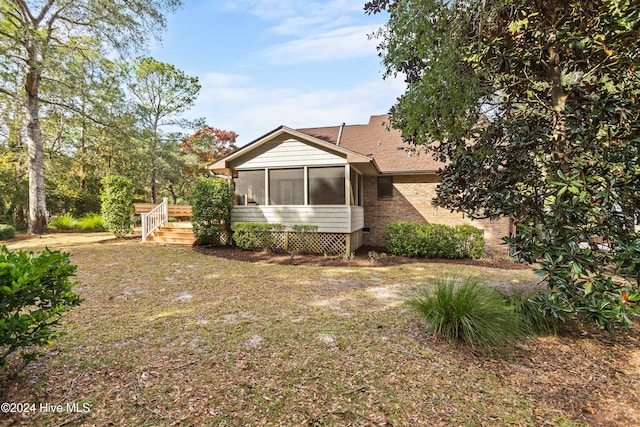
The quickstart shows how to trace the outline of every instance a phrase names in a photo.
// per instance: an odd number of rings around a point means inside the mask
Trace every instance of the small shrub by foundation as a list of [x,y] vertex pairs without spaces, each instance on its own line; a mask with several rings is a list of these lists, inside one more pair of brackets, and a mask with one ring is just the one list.
[[233,239],[235,245],[242,249],[249,250],[258,250],[271,251],[275,249],[277,233],[282,232],[285,227],[281,224],[275,224],[252,222],[238,222],[232,225]]
[[451,226],[436,224],[424,224],[408,222],[396,222],[387,226],[384,232],[384,241],[387,252],[396,255],[421,258],[445,258],[454,259],[471,258],[476,259],[484,256],[484,238],[481,230],[471,226]]

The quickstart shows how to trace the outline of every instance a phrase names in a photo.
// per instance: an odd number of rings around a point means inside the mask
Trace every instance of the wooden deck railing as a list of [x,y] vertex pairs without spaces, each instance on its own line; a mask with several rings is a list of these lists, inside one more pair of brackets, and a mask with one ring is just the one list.
[[[168,204],[168,217],[174,217],[178,218],[191,217],[192,215],[192,205],[178,205]],[[142,215],[144,213],[148,213],[158,205],[151,203],[133,203],[134,210],[134,214],[138,215]]]

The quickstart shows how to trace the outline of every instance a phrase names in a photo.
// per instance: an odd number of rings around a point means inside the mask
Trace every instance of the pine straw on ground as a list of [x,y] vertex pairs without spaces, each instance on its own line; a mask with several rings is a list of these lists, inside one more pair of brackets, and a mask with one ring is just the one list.
[[[408,263],[384,266],[337,265],[316,267],[235,260],[183,248],[144,245],[131,240],[105,244],[98,234],[84,242],[74,240],[46,240],[49,247],[63,247],[72,253],[72,261],[78,265],[77,291],[86,301],[63,316],[67,334],[48,348],[15,379],[2,378],[2,401],[36,403],[36,410],[23,414],[0,414],[0,424],[35,425],[409,425],[640,425],[639,397],[640,383],[640,332],[637,328],[614,337],[581,327],[553,337],[529,338],[513,347],[478,353],[455,343],[442,342],[424,333],[421,320],[401,306],[403,296],[416,286],[442,274],[473,275],[494,283],[526,287],[537,280],[529,270],[443,263]],[[64,405],[62,412],[41,411],[40,404]],[[88,412],[69,412],[65,404],[88,405]],[[39,248],[38,241],[20,240],[9,245]]]

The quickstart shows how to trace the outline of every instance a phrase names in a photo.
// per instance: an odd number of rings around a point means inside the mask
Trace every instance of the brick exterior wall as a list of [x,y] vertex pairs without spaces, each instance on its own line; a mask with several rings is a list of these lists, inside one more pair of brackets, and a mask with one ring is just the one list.
[[510,233],[510,221],[507,217],[497,221],[481,220],[472,220],[463,214],[449,211],[448,209],[434,207],[431,203],[436,193],[436,188],[439,182],[439,177],[433,173],[423,175],[399,175],[393,176],[393,198],[377,198],[377,177],[365,177],[364,188],[364,228],[370,228],[370,232],[363,235],[363,244],[370,246],[384,246],[383,235],[385,227],[394,222],[400,221],[452,225],[471,225],[477,228],[484,230],[485,248],[488,255],[505,255],[508,251],[507,245],[502,245],[502,238]]

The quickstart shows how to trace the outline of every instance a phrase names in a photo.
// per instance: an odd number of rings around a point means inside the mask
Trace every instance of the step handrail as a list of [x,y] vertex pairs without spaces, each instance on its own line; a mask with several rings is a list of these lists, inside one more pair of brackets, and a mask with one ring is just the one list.
[[168,222],[168,199],[163,197],[163,201],[147,213],[141,213],[142,227],[142,241],[146,242],[149,235],[150,235],[156,230],[164,224]]

